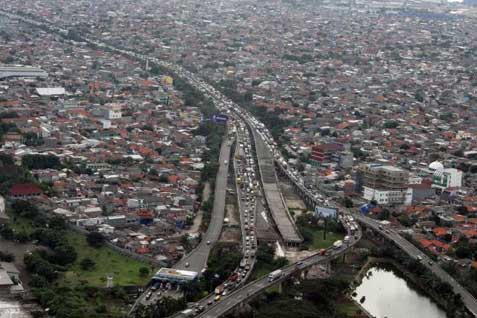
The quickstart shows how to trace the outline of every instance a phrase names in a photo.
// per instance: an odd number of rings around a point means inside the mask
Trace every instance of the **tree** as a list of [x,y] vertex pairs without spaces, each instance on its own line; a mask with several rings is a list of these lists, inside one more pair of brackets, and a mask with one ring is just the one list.
[[400,149],[404,150],[408,150],[410,148],[409,144],[405,143],[401,145],[400,148]]
[[269,244],[260,244],[257,249],[257,255],[256,253],[257,260],[266,263],[272,263],[274,257],[275,251],[273,246]]
[[402,214],[398,219],[398,220],[403,226],[407,227],[411,227],[413,224],[412,220],[411,219],[407,214]]
[[399,123],[398,122],[393,120],[388,120],[390,121],[386,121],[383,126],[384,128],[391,129],[397,128],[399,125]]
[[148,276],[150,271],[149,272],[149,268],[145,267],[141,267],[140,266],[139,271],[140,276],[144,278]]
[[70,245],[66,243],[62,243],[54,248],[55,255],[51,258],[55,263],[63,266],[68,265],[74,262],[77,258],[77,253],[73,246]]
[[161,174],[159,177],[159,182],[162,183],[167,183],[168,181],[168,175],[166,174]]
[[57,156],[53,155],[43,155],[36,154],[32,155],[24,155],[22,158],[22,166],[31,170],[34,169],[46,169],[50,168],[53,169],[57,169],[61,168],[61,164],[59,159]]
[[28,201],[22,200],[16,200],[12,205],[12,209],[14,213],[15,214],[19,216],[27,218],[32,219],[37,216],[39,212],[38,208]]
[[96,263],[90,258],[88,257],[81,260],[80,265],[81,269],[85,270],[86,271],[90,271],[95,268]]
[[344,206],[347,208],[352,208],[354,204],[353,203],[353,202],[350,198],[346,197],[344,199]]
[[386,220],[390,217],[390,213],[389,210],[385,209],[381,209],[383,210],[378,214],[378,219],[381,220]]
[[95,248],[98,248],[102,246],[105,240],[105,238],[102,233],[94,231],[93,232],[89,232],[86,237],[86,239],[89,245]]
[[64,230],[66,229],[66,223],[64,218],[60,216],[53,216],[49,221],[49,227],[53,229]]

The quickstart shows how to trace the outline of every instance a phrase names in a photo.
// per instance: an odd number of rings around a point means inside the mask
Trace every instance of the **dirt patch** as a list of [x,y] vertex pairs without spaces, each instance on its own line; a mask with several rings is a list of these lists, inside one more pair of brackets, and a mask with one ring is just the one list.
[[227,227],[229,228],[225,228],[221,235],[220,240],[220,241],[235,242],[240,242],[241,236],[241,232],[239,228],[235,228]]
[[23,244],[5,240],[0,238],[0,251],[13,254],[15,258],[14,264],[20,272],[20,280],[22,281],[24,289],[28,289],[29,284],[30,280],[30,275],[26,269],[23,260],[25,253],[30,252],[37,249],[41,249],[45,248],[31,243],[27,243]]
[[226,207],[226,218],[230,219],[229,220],[229,225],[239,225],[239,222],[237,218],[237,214],[235,208],[236,207],[232,204],[227,204]]

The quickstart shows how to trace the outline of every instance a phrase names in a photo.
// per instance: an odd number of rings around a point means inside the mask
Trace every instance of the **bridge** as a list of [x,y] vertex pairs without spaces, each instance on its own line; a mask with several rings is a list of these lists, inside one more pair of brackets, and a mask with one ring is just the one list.
[[360,214],[355,214],[354,216],[356,220],[364,226],[369,228],[394,244],[409,255],[411,257],[415,259],[420,259],[423,265],[429,270],[443,281],[448,283],[452,286],[454,293],[460,295],[464,304],[473,315],[477,317],[477,300],[461,285],[437,264],[433,262],[428,256],[407,240],[392,228],[384,227],[376,221]]
[[257,133],[255,129],[251,128],[254,141],[261,180],[263,187],[266,200],[274,221],[283,240],[288,245],[299,245],[303,240],[289,212],[286,204],[278,185],[277,177],[275,171],[273,155],[267,147],[265,143]]
[[319,253],[316,253],[300,261],[281,268],[282,272],[282,276],[275,280],[270,281],[267,275],[247,284],[228,295],[196,317],[211,318],[216,318],[226,314],[242,304],[246,303],[261,293],[268,288],[279,283],[281,288],[281,283],[286,280],[292,278],[300,279],[301,277],[305,276],[310,267],[322,264],[328,264],[333,260],[343,255],[351,249],[361,238],[362,233],[361,230],[352,233],[349,223],[343,223],[351,240],[339,248],[329,248],[324,256]]
[[177,269],[183,269],[195,271],[200,273],[202,269],[206,266],[209,253],[211,248],[216,241],[218,241],[222,230],[225,210],[225,203],[229,165],[229,161],[231,150],[231,146],[228,142],[225,136],[221,148],[219,158],[219,168],[217,174],[214,195],[214,201],[210,223],[198,246],[173,266]]
[[[240,109],[240,107],[229,100],[195,75],[179,66],[168,62],[160,61],[156,58],[152,58],[136,52],[129,50],[117,48],[111,45],[104,43],[99,40],[82,37],[85,42],[122,54],[144,61],[148,60],[160,66],[173,70],[177,75],[186,79],[190,84],[201,89],[207,88],[213,95],[215,101],[220,105],[219,109],[232,111],[237,113],[241,116],[246,112]],[[200,317],[218,317],[226,313],[236,306],[269,287],[269,284],[262,278],[236,290],[217,304],[208,308],[206,312],[200,314]],[[389,229],[381,230],[373,220],[363,216],[356,215],[358,221],[362,224],[366,225],[387,239],[393,242],[400,248],[412,257],[419,255],[425,260],[430,260],[423,253],[397,233]],[[477,317],[477,303],[474,297],[462,286],[436,264],[431,265],[427,262],[427,268],[444,280],[452,285],[455,292],[462,296],[462,299],[466,307]],[[301,195],[305,197],[308,204],[319,204],[314,193],[299,183],[295,175],[287,169],[280,159],[275,162],[284,173],[295,185]],[[2,10],[0,10],[0,14],[43,28],[55,33],[65,34],[66,30],[60,28],[49,23],[41,22]],[[320,258],[317,254],[307,259],[308,266],[322,262],[330,261],[331,257],[346,252],[347,248],[343,251],[337,251],[328,257]],[[300,269],[298,263],[283,268],[285,275],[279,282]],[[271,147],[271,140],[264,138],[264,141],[275,158],[280,156],[278,152]],[[246,120],[248,125],[257,128],[256,124],[250,120]],[[249,114],[247,114],[248,118],[254,118]],[[295,265],[295,270],[290,269]]]

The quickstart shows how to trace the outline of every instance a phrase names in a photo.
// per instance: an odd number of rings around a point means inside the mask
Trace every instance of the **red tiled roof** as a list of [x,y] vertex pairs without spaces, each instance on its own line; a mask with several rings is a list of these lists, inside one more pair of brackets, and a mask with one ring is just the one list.
[[464,235],[468,238],[472,238],[477,237],[477,230],[472,229],[470,230],[463,231]]
[[27,184],[19,184],[13,185],[11,189],[10,190],[10,194],[13,196],[20,196],[35,195],[40,194],[43,192],[42,191],[39,187],[34,184],[30,183],[25,183]]
[[443,236],[447,234],[448,233],[448,229],[443,227],[438,227],[433,229],[434,234],[439,237],[439,236]]

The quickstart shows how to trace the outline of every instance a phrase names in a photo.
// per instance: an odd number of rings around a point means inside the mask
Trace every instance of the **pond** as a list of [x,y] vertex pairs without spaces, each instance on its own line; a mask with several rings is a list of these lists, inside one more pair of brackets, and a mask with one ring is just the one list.
[[352,297],[359,302],[365,300],[361,304],[369,313],[377,318],[446,318],[446,313],[429,297],[421,292],[414,286],[406,281],[402,274],[392,266],[385,264],[379,264],[369,269],[363,278],[361,284],[355,289],[356,295]]

